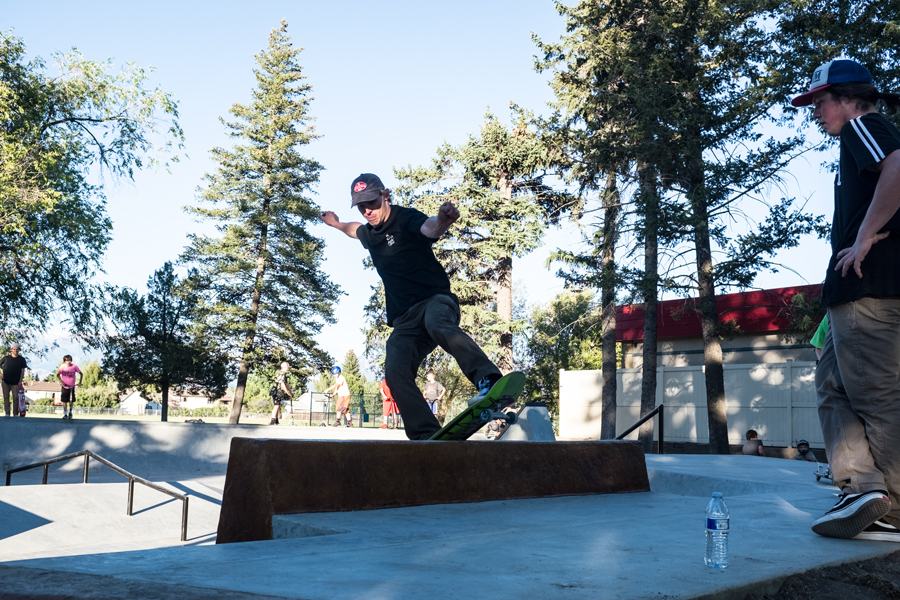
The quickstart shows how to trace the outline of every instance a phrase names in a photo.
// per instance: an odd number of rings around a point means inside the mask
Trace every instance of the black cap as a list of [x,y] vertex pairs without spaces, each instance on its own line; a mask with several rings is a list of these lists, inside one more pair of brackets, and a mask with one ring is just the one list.
[[385,188],[379,177],[370,173],[363,173],[354,180],[351,185],[351,208],[361,203],[370,201],[376,199]]

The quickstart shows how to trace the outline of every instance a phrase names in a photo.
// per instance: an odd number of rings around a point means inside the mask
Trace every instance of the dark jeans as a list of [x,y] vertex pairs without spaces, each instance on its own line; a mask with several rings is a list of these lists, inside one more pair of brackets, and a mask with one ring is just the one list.
[[474,383],[487,375],[500,372],[469,335],[459,328],[460,314],[458,306],[452,298],[444,295],[436,295],[413,306],[393,322],[393,331],[386,344],[385,378],[396,402],[405,425],[406,436],[412,440],[426,440],[440,429],[440,425],[416,384],[415,378],[423,361],[438,345],[455,359],[465,376]]

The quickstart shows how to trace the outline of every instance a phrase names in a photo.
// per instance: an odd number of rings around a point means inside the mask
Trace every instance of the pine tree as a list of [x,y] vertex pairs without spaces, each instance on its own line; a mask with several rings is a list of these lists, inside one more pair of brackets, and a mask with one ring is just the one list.
[[182,259],[197,266],[204,278],[205,300],[202,305],[210,335],[222,340],[239,360],[235,399],[229,422],[238,423],[248,374],[254,366],[289,361],[296,376],[302,378],[331,364],[331,359],[313,338],[324,322],[333,323],[332,306],[340,292],[320,269],[324,242],[309,233],[308,225],[315,222],[320,209],[308,198],[323,166],[300,153],[302,148],[317,138],[309,111],[311,88],[304,80],[298,60],[301,50],[292,48],[286,22],[282,21],[281,27],[270,32],[268,48],[257,55],[256,87],[250,105],[234,104],[230,111],[235,120],[223,123],[236,143],[232,149],[214,148],[211,153],[218,164],[217,172],[205,176],[206,186],[198,197],[211,208],[192,207],[187,210],[200,218],[214,222],[222,235],[216,238],[195,234]]
[[[99,344],[104,351],[103,368],[112,375],[122,390],[130,386],[148,386],[162,394],[162,420],[167,421],[169,403],[169,389],[176,386],[195,391],[203,391],[214,397],[221,397],[227,388],[228,379],[226,364],[227,357],[209,340],[198,334],[194,326],[197,315],[197,297],[191,286],[179,281],[171,264],[167,263],[148,280],[148,292],[144,297],[127,288],[114,294],[108,313],[115,326],[116,333],[99,337]],[[82,384],[86,387],[100,383],[95,372],[86,367]]]
[[366,380],[365,376],[362,374],[358,358],[352,349],[347,352],[341,368],[348,385],[350,392],[353,396],[357,396],[363,393]]

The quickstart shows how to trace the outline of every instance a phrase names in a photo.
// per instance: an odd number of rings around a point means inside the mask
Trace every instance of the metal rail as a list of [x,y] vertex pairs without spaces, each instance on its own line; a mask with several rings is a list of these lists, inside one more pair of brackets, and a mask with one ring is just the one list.
[[138,483],[182,501],[183,505],[182,512],[181,541],[187,541],[188,506],[189,497],[172,491],[140,477],[136,476],[98,455],[88,450],[84,450],[6,471],[6,486],[11,486],[11,474],[43,466],[42,484],[47,484],[50,464],[84,456],[83,477],[83,483],[88,483],[89,463],[91,457],[129,479],[127,505],[127,516],[132,516],[133,512],[134,484]]
[[664,405],[660,404],[654,409],[645,415],[629,428],[614,439],[621,440],[638,428],[643,424],[654,417],[658,414],[660,418],[658,424],[658,441],[657,454],[664,454]]

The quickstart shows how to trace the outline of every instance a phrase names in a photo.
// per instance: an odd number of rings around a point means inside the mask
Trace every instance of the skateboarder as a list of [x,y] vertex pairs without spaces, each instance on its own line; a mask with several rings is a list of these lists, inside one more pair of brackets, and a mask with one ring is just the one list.
[[335,428],[341,426],[341,419],[342,415],[346,415],[347,427],[352,427],[352,414],[350,411],[350,395],[349,386],[345,378],[342,374],[341,367],[336,365],[332,367],[331,372],[335,377],[335,383],[324,391],[326,394],[334,389],[337,397],[335,408],[336,416]]
[[323,222],[360,241],[369,252],[374,265],[384,284],[388,325],[394,328],[386,344],[385,379],[393,393],[405,425],[407,437],[413,440],[426,440],[440,429],[440,425],[416,385],[416,374],[423,360],[439,345],[457,361],[462,371],[484,396],[501,376],[500,371],[470,337],[459,328],[460,312],[458,301],[451,291],[450,282],[443,268],[433,254],[432,246],[459,218],[459,210],[450,202],[445,202],[436,215],[430,217],[415,209],[391,205],[391,193],[376,175],[368,173],[359,175],[351,184],[351,207],[356,207],[367,222],[341,222],[334,212],[326,211],[320,217]]

